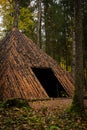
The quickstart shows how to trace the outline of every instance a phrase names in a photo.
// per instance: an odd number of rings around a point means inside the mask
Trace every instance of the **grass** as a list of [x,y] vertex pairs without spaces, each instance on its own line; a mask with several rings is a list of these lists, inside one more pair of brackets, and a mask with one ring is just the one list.
[[[21,107],[19,107],[20,101],[19,99],[19,104],[17,99],[17,107],[15,103],[15,106],[3,107],[7,105],[4,103],[0,103],[0,130],[87,130],[87,118],[86,116],[82,117],[78,116],[74,114],[71,114],[65,111],[59,112],[57,114],[57,110],[55,111],[48,111],[46,107],[42,108],[39,110],[35,110],[30,107],[31,106],[24,105],[22,104]],[[24,100],[23,102],[25,103]],[[22,103],[22,100],[21,102]]]

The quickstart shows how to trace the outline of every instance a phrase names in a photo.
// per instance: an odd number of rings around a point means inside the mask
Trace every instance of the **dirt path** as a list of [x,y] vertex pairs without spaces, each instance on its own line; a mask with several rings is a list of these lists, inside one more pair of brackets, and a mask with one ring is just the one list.
[[[72,103],[72,99],[70,98],[65,98],[67,99],[63,98],[55,98],[57,99],[52,99],[44,101],[45,100],[41,101],[34,101],[29,103],[32,108],[36,110],[38,110],[46,108],[48,110],[57,111],[61,112],[59,111],[63,111],[70,107],[71,103]],[[85,106],[87,110],[87,100],[84,100]]]
[[52,110],[56,110],[56,109],[60,111],[62,110],[62,111],[70,107],[72,100],[72,99],[58,98],[59,99],[54,99],[43,101],[37,101],[31,102],[29,103],[32,108],[36,110],[36,109],[40,110],[42,107],[43,109],[46,108]]

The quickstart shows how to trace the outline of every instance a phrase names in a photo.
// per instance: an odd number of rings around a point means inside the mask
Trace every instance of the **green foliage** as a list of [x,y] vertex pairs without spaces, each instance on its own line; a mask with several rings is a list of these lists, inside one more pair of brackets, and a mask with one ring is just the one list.
[[60,128],[59,127],[55,125],[51,125],[50,128],[50,130],[60,130]]
[[[20,2],[20,13],[18,22],[19,30],[20,30],[28,36],[30,36],[28,37],[35,40],[35,32],[34,34],[35,24],[34,19],[32,15],[32,12],[31,7],[28,6],[30,2],[28,1],[26,1],[22,2],[24,1]],[[4,31],[7,32],[12,29],[13,25],[14,17],[14,8],[13,3],[10,3],[7,1],[1,4],[3,5],[1,5],[2,9],[3,21]],[[26,2],[25,4],[23,3]]]
[[29,9],[30,8],[26,8],[22,7],[20,10],[19,23],[19,29],[23,31],[22,32],[26,34],[29,38],[34,39],[34,32],[35,24],[31,13]]

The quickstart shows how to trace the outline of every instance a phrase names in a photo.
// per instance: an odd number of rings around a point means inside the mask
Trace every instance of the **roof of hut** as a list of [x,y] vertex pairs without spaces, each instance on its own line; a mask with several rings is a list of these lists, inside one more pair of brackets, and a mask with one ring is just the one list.
[[[38,79],[33,70],[36,68],[41,68],[45,69],[47,68],[51,69],[54,75],[58,80],[63,87],[66,92],[67,92],[69,96],[73,96],[74,91],[74,87],[72,83],[67,76],[65,71],[59,66],[55,60],[54,60],[44,52],[35,44],[23,34],[16,28],[13,28],[3,40],[0,44],[0,99],[11,98],[24,98],[31,99],[42,98],[46,98],[50,96],[48,95],[40,81]],[[44,70],[42,74],[45,78],[44,74]],[[51,88],[51,86],[48,87]],[[48,73],[47,70],[46,72]],[[48,76],[49,78],[49,75]]]

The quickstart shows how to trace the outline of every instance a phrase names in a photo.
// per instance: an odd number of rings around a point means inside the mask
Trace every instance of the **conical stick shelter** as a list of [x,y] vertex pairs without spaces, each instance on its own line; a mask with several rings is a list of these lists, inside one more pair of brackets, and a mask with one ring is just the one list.
[[0,44],[0,100],[2,100],[8,98],[18,98],[31,99],[44,98],[53,97],[57,97],[62,95],[61,93],[65,91],[66,92],[68,96],[72,97],[74,92],[74,86],[67,76],[65,71],[59,66],[55,60],[54,60],[44,52],[35,44],[23,34],[16,28],[13,28],[9,33],[3,40]]

